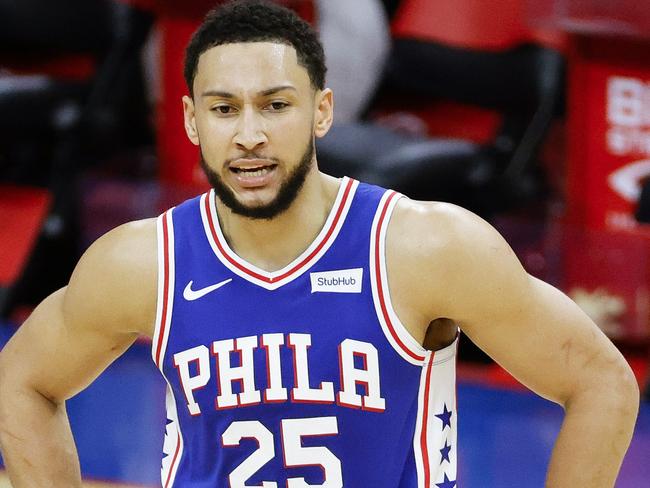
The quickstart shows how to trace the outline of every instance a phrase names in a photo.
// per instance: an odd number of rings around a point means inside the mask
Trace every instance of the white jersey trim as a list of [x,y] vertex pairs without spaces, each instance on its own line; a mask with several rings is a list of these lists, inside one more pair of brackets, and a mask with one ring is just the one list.
[[[418,397],[418,408],[413,443],[418,483],[418,488],[428,488],[444,482],[445,478],[456,481],[457,471],[457,416],[456,393],[456,364],[455,359],[458,342],[458,336],[452,344],[437,352],[428,351],[426,360],[421,375]],[[445,413],[449,413],[448,428],[439,415]],[[447,447],[446,459],[442,458],[443,447]]]
[[162,488],[171,488],[173,487],[184,449],[184,440],[181,431],[176,407],[176,403],[171,386],[165,376],[165,381],[167,382],[166,407],[168,423],[165,428],[165,432],[163,446],[163,458],[161,464],[161,484]]
[[158,271],[158,292],[156,317],[152,342],[152,357],[158,369],[162,372],[162,361],[164,357],[169,334],[173,305],[175,282],[174,237],[174,231],[172,215],[173,208],[158,216],[157,225]]
[[173,208],[158,216],[157,225],[158,274],[158,292],[156,318],[152,340],[152,358],[167,383],[167,391],[166,406],[169,422],[166,427],[163,448],[164,455],[161,466],[161,481],[163,488],[172,488],[183,450],[183,440],[178,419],[175,401],[171,387],[163,371],[163,360],[165,356],[171,323],[175,285],[174,230],[172,215]]
[[385,250],[386,242],[386,233],[392,212],[402,195],[390,190],[385,192],[379,204],[373,220],[370,241],[370,254],[369,261],[370,277],[373,300],[377,316],[387,340],[399,355],[408,362],[415,365],[422,366],[427,357],[428,351],[412,337],[400,320],[395,312],[391,301],[386,268]]
[[325,223],[317,237],[305,251],[292,262],[278,271],[268,272],[248,262],[237,255],[229,246],[222,232],[219,222],[216,206],[216,198],[214,190],[202,195],[200,204],[202,221],[207,238],[217,258],[229,269],[237,275],[251,282],[268,290],[275,290],[299,277],[321,258],[334,242],[346,218],[359,182],[344,176],[341,181],[336,199]]

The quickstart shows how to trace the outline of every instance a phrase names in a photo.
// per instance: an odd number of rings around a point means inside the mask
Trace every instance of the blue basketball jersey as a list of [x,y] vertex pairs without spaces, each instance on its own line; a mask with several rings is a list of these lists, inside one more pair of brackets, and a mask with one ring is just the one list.
[[161,214],[158,220],[159,292],[152,356],[167,382],[167,423],[163,451],[161,478],[163,487],[364,488],[453,488],[456,484],[456,452],[455,343],[437,352],[427,351],[404,329],[391,304],[385,261],[385,236],[390,216],[401,195],[343,177],[334,205],[319,235],[303,253],[281,270],[268,273],[234,254],[220,229],[213,190]]

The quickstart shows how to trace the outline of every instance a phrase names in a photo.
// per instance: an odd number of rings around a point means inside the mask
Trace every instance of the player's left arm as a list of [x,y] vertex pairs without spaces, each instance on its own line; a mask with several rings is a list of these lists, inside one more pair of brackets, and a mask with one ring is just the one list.
[[540,395],[563,406],[565,417],[555,445],[547,475],[547,487],[612,487],[631,439],[639,405],[639,387],[626,360],[596,325],[572,300],[555,288],[527,274],[506,241],[487,223],[471,213],[454,206],[443,204],[418,204],[417,217],[433,237],[420,236],[421,283],[429,282],[428,303],[433,303],[432,318],[443,317],[454,319],[469,338],[521,382]]

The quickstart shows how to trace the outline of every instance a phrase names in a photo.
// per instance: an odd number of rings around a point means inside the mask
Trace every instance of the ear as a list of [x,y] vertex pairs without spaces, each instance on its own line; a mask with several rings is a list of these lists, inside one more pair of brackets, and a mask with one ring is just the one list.
[[184,119],[184,125],[187,135],[189,139],[194,145],[198,146],[200,141],[199,140],[198,131],[196,127],[195,113],[195,109],[194,102],[192,98],[186,95],[182,99],[183,103]]
[[316,105],[314,125],[314,132],[316,137],[321,138],[325,136],[329,130],[333,122],[333,110],[334,106],[333,93],[331,89],[327,88],[317,93],[316,99]]

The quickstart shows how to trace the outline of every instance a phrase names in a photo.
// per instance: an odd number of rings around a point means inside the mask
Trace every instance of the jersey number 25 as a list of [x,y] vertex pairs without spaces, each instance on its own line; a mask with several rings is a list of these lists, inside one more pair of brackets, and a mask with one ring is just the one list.
[[[301,438],[311,436],[321,436],[338,434],[337,417],[324,417],[293,419],[285,419],[281,420],[282,442],[284,453],[284,463],[286,467],[319,466],[324,470],[324,483],[317,485],[307,484],[304,477],[287,478],[287,488],[308,488],[312,487],[329,488],[343,488],[341,462],[330,450],[324,447],[303,447]],[[255,439],[260,446],[235,469],[229,474],[229,483],[231,488],[247,488],[246,481],[267,463],[275,457],[274,441],[272,432],[259,421],[235,421],[224,432],[222,436],[222,443],[224,447],[232,447],[239,446],[242,439]],[[278,488],[278,483],[274,481],[263,481],[261,485],[255,485],[261,488]]]

